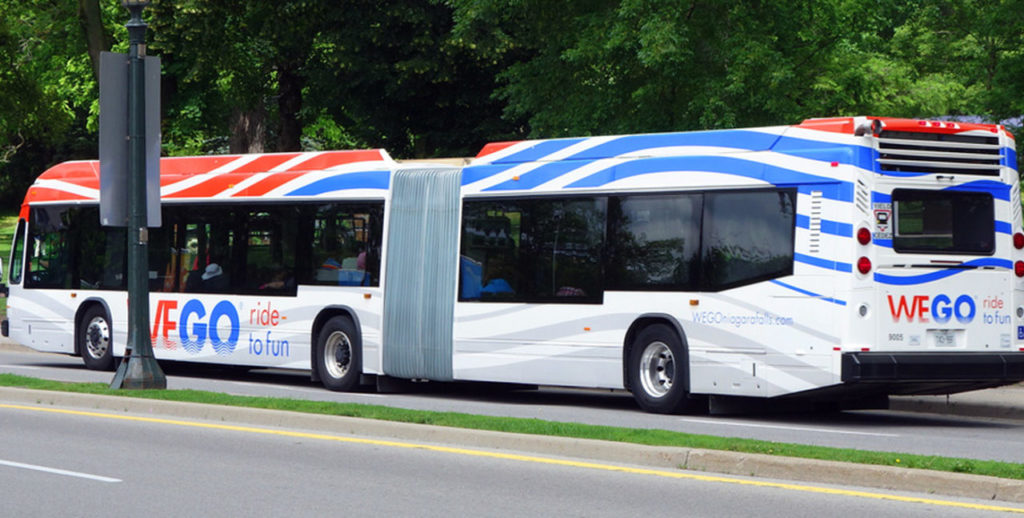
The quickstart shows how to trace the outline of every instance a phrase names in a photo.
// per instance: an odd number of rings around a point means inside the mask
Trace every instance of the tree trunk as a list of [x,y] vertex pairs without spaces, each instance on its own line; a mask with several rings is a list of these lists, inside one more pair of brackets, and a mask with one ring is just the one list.
[[295,66],[289,64],[278,67],[278,100],[279,118],[278,151],[301,151],[301,144],[302,126],[298,116],[302,103],[302,89],[304,85],[304,79],[297,74]]
[[229,151],[234,154],[245,153],[262,153],[265,149],[265,124],[266,114],[262,108],[245,111],[237,108],[232,115],[229,142]]
[[112,43],[112,37],[105,31],[99,4],[99,0],[78,0],[78,16],[87,44],[87,51],[91,61],[94,77],[99,79],[99,60],[100,52],[110,50]]

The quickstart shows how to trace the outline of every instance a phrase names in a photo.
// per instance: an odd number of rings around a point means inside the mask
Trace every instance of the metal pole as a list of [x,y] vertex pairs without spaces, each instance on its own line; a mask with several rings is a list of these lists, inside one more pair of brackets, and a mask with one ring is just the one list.
[[145,138],[145,38],[147,25],[142,18],[142,11],[147,2],[127,1],[123,4],[129,9],[131,17],[127,24],[130,45],[128,72],[128,181],[127,276],[129,323],[127,352],[111,384],[111,388],[140,389],[166,389],[166,377],[155,360],[149,335],[148,247]]

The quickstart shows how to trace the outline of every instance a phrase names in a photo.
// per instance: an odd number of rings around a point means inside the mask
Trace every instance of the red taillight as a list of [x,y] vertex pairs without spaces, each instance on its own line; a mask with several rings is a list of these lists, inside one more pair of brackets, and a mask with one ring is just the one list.
[[1017,277],[1024,277],[1024,261],[1016,261],[1014,265],[1014,271]]
[[1013,235],[1013,244],[1016,249],[1020,249],[1024,248],[1024,234],[1018,232]]
[[[872,265],[870,260],[866,257],[860,257],[857,262],[857,267],[858,271],[862,274],[866,274],[871,271]],[[1021,265],[1021,274],[1018,275],[1024,275],[1024,260],[1017,263]]]
[[[871,234],[870,230],[864,227],[860,227],[857,232],[857,241],[862,245],[868,245],[871,241]],[[1024,238],[1024,236],[1021,237]]]

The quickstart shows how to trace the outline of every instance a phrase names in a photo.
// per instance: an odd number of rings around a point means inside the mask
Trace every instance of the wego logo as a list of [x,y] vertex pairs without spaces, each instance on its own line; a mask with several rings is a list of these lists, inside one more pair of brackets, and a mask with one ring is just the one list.
[[[209,341],[217,355],[227,355],[233,353],[238,343],[240,328],[240,320],[237,310],[230,302],[223,300],[215,305],[207,318],[206,308],[199,300],[193,299],[186,302],[177,321],[169,314],[177,308],[177,300],[157,300],[156,316],[150,340],[156,342],[162,328],[165,344],[170,345],[169,335],[171,331],[177,330],[181,345],[189,353],[196,354],[201,351],[205,343]],[[226,336],[222,336],[221,323],[227,323]]]
[[936,323],[947,323],[954,317],[959,322],[965,324],[970,322],[975,318],[976,310],[976,304],[973,298],[966,294],[958,296],[954,301],[947,295],[941,294],[934,297],[917,295],[909,297],[902,295],[895,299],[892,295],[888,295],[888,302],[893,322],[899,322],[905,317],[908,322],[930,323],[929,317]]
[[[150,340],[156,348],[161,338],[164,349],[175,349],[179,344],[189,354],[199,354],[208,342],[217,355],[229,355],[244,351],[253,356],[290,357],[290,344],[285,335],[277,330],[288,318],[269,301],[257,303],[248,310],[248,321],[242,321],[238,308],[228,300],[218,301],[209,311],[200,300],[192,299],[185,302],[180,311],[176,300],[158,300]],[[243,324],[247,325],[249,347],[245,348],[245,339],[241,340],[243,347],[238,348]]]

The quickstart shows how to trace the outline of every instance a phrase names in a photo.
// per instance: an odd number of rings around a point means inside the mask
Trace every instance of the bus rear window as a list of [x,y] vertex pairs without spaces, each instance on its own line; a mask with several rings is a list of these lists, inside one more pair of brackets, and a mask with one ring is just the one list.
[[989,193],[953,191],[931,191],[904,189],[895,189],[892,195],[895,225],[893,237],[893,247],[896,252],[989,255],[994,251],[995,242],[993,198]]

